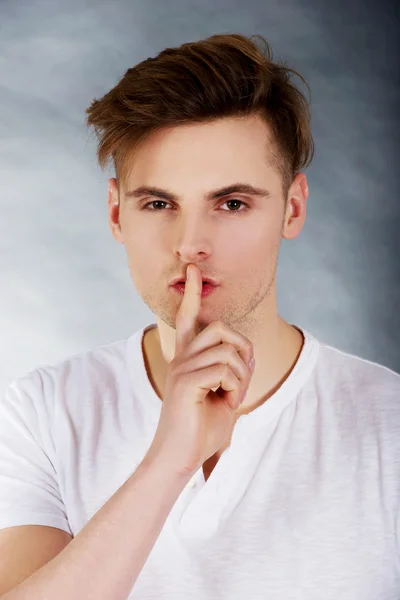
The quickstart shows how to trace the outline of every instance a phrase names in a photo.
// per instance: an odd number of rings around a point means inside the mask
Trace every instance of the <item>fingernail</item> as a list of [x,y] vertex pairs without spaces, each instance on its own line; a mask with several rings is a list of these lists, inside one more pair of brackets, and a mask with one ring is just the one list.
[[254,357],[250,360],[249,364],[249,368],[253,371],[254,371],[255,364],[255,360]]
[[244,393],[240,402],[240,404],[243,403],[243,402],[245,399],[247,392],[248,391],[244,392]]

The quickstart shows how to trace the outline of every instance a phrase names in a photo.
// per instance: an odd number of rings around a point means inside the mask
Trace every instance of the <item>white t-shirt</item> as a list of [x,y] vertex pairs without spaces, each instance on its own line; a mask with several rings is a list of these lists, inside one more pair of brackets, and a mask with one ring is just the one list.
[[[400,600],[400,375],[385,367],[322,343],[300,326],[306,340],[295,368],[279,390],[265,404],[238,419],[229,448],[224,452],[206,483],[201,468],[180,495],[128,598],[132,600],[267,600]],[[157,325],[151,323],[128,338],[69,358],[56,365],[40,367],[10,383],[0,402],[0,528],[31,524],[54,526],[76,535],[133,472],[146,453],[155,434],[162,403],[151,386],[144,363],[142,345],[144,331]]]

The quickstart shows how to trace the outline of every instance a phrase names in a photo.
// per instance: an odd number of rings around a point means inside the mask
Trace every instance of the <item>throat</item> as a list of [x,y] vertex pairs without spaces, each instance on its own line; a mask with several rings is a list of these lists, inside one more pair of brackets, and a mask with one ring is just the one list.
[[162,355],[156,335],[156,327],[146,332],[143,341],[143,355],[147,374],[152,387],[161,401],[163,398],[168,365],[166,363]]
[[214,455],[213,455],[203,463],[202,468],[205,481],[207,481],[213,471],[218,463],[219,460],[222,455],[230,446],[232,438],[233,432],[234,427],[233,427],[224,443]]
[[218,463],[219,457],[215,455],[213,455],[213,456],[206,460],[203,464],[202,468],[205,481],[207,481],[209,478],[217,463]]
[[203,463],[202,468],[205,481],[207,481],[213,471],[218,463],[219,460],[224,451],[229,447],[230,443],[230,438],[229,442],[225,443],[218,451],[218,452],[213,455]]

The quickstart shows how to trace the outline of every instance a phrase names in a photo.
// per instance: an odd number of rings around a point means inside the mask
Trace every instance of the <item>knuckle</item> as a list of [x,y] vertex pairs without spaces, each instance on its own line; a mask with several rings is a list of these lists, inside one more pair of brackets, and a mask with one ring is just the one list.
[[211,325],[213,329],[217,330],[217,332],[221,332],[225,330],[225,324],[220,320],[215,320],[217,321],[213,321]]
[[237,353],[237,349],[236,348],[232,343],[228,342],[224,342],[223,345],[224,348],[226,353],[231,354],[235,354]]
[[245,339],[245,346],[248,351],[253,355],[253,345],[251,341],[247,339]]
[[224,363],[219,363],[219,370],[222,375],[225,376],[229,374],[230,374],[230,368],[228,364]]
[[181,361],[180,361],[175,358],[172,360],[169,365],[169,369],[170,373],[175,375],[178,373],[181,366]]
[[185,366],[183,362],[175,362],[171,368],[172,362],[171,360],[169,371],[170,375],[174,381],[178,381],[182,380],[185,381],[187,373],[185,368],[183,367]]

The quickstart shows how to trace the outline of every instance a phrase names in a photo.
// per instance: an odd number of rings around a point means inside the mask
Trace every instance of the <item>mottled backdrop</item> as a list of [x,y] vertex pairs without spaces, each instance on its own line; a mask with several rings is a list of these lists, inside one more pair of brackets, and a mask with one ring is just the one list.
[[54,363],[74,353],[124,338],[156,317],[142,302],[130,279],[124,248],[113,240],[107,221],[107,179],[115,174],[111,168],[103,173],[96,163],[96,139],[85,130],[85,107],[114,86],[127,68],[165,48],[218,33],[263,34],[271,44],[276,58],[285,60],[303,74],[312,88],[312,113],[316,150],[315,160],[307,172],[310,190],[305,228],[296,240],[282,242],[278,270],[278,304],[281,315],[290,322],[300,324],[323,341],[400,371],[400,290],[399,105],[399,17],[395,2],[250,0],[85,0],[0,0],[0,228],[0,386],[38,366]]

